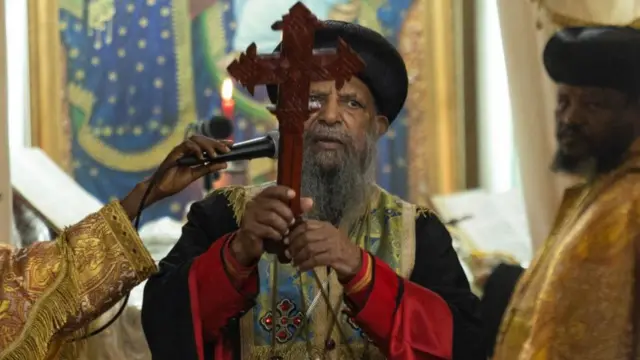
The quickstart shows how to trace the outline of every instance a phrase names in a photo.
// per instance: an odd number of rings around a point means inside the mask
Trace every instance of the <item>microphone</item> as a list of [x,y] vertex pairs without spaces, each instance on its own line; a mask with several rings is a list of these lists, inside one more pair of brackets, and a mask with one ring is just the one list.
[[279,139],[279,131],[270,131],[265,136],[241,142],[236,143],[230,146],[230,151],[213,157],[208,156],[208,154],[204,154],[205,159],[202,160],[193,155],[187,155],[177,160],[177,164],[181,166],[192,166],[201,165],[207,163],[219,163],[242,160],[248,160],[267,157],[274,159],[278,157]]
[[208,120],[190,124],[185,133],[185,139],[194,134],[201,135],[216,139],[226,139],[232,135],[234,129],[232,121],[223,116],[214,116],[209,120]]

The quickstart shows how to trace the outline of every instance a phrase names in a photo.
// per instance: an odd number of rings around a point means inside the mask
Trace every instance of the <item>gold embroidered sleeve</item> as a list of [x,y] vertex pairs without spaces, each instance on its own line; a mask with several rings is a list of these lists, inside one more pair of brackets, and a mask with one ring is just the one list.
[[87,325],[123,297],[125,293],[144,280],[156,270],[155,263],[132,226],[119,202],[113,202],[79,223],[69,228],[55,241],[38,243],[24,249],[0,248],[1,285],[0,300],[0,359],[19,359],[45,358],[50,341],[62,332],[70,332]]

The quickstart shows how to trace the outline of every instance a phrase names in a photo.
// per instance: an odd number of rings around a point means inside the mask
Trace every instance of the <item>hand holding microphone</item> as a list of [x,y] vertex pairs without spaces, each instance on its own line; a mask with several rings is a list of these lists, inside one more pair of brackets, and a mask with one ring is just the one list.
[[[216,140],[206,136],[198,135],[193,135],[176,147],[172,151],[158,168],[152,178],[158,177],[143,207],[147,207],[156,202],[179,192],[198,179],[208,174],[214,173],[226,168],[228,161],[247,160],[266,157],[277,158],[279,141],[279,134],[276,130],[262,137],[234,144],[227,140]],[[136,207],[132,204],[139,204],[149,184],[148,179],[141,183],[128,195],[123,203],[132,208],[126,211],[134,216]]]
[[199,157],[192,154],[188,154],[177,160],[177,164],[181,166],[189,166],[202,165],[208,163],[218,163],[243,160],[248,160],[267,157],[277,159],[279,144],[279,135],[278,131],[272,131],[261,137],[237,143],[229,146],[229,151],[223,154],[217,154],[217,156],[211,157],[208,152]]
[[[121,204],[131,219],[136,218],[141,203],[150,185],[150,180],[154,178],[154,183],[143,206],[145,208],[165,198],[180,192],[193,182],[207,174],[219,171],[227,167],[226,162],[206,162],[202,159],[209,154],[223,154],[228,152],[231,142],[216,140],[200,135],[193,135],[172,150],[150,178],[141,182],[122,200]],[[201,165],[191,166],[178,166],[178,160],[187,157],[199,158]]]

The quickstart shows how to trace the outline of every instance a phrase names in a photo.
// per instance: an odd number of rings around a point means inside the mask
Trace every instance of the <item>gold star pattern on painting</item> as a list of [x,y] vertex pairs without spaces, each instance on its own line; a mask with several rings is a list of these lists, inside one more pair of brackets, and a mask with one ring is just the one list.
[[168,39],[170,36],[170,31],[166,30],[163,30],[161,33],[161,38],[164,39]]
[[75,169],[79,169],[81,167],[81,163],[77,160],[74,160],[72,163],[72,167]]
[[132,95],[136,93],[136,89],[135,86],[130,86],[129,89],[129,93]]
[[79,54],[79,50],[76,48],[71,48],[69,52],[69,57],[72,58],[77,58]]
[[65,31],[68,27],[68,25],[66,21],[61,21],[59,25],[59,30],[61,31]]
[[83,31],[82,30],[83,27],[81,23],[77,23],[75,24],[74,25],[74,30],[77,32]]
[[172,202],[170,206],[170,211],[174,213],[179,213],[181,211],[182,207],[180,203],[176,202]]
[[140,62],[139,61],[136,65],[136,71],[138,72],[142,72],[144,69],[144,64]]
[[146,28],[148,26],[149,22],[147,18],[145,17],[141,17],[139,21],[139,26],[143,28]]
[[135,114],[136,112],[135,108],[131,107],[128,110],[128,114],[131,116]]
[[121,36],[125,36],[127,33],[127,28],[124,26],[120,26],[118,30],[118,34]]
[[85,72],[82,70],[77,70],[75,74],[75,79],[78,80],[83,80],[85,77]]
[[166,136],[170,133],[170,129],[169,127],[165,125],[166,126],[162,126],[160,130],[161,135]]
[[160,107],[156,106],[154,107],[153,107],[152,111],[154,115],[160,115],[162,113],[162,109]]
[[155,130],[159,128],[159,124],[158,121],[152,120],[148,122],[148,128],[151,130]]
[[159,89],[163,87],[163,80],[160,78],[156,78],[154,81],[154,87]]
[[161,56],[158,56],[156,60],[159,65],[164,65],[166,61],[165,57]]
[[100,63],[100,59],[98,57],[94,56],[91,59],[91,64],[94,66],[98,66]]
[[127,12],[132,13],[134,12],[135,8],[134,4],[128,4],[127,7]]
[[166,17],[168,17],[171,13],[171,9],[169,7],[163,6],[160,11],[161,16]]
[[124,135],[125,131],[125,128],[123,126],[119,126],[116,130],[116,134],[121,136]]
[[209,88],[206,88],[204,91],[204,95],[207,97],[211,97],[213,94],[213,90]]
[[125,49],[119,48],[121,49],[118,49],[117,53],[120,58],[124,58],[126,56],[126,52]]
[[147,0],[146,2],[148,6],[151,6],[149,7],[156,5],[156,1],[154,0]]
[[111,96],[108,98],[108,102],[111,104],[115,104],[117,100],[116,96]]
[[89,175],[93,177],[96,177],[97,176],[99,172],[97,168],[93,167],[92,167],[89,172]]
[[117,73],[113,72],[109,72],[108,77],[109,81],[114,82],[116,82],[118,78]]
[[102,129],[102,135],[105,137],[109,137],[111,136],[113,132],[112,133],[112,128],[107,126]]
[[138,46],[141,50],[142,49],[146,48],[147,44],[146,40],[142,39],[138,41]]
[[135,126],[132,131],[135,136],[139,136],[143,133],[143,129],[139,126]]

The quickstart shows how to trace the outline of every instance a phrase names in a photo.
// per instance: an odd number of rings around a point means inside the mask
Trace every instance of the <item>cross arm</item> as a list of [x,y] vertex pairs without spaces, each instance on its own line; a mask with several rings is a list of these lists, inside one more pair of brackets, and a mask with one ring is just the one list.
[[248,48],[246,53],[243,53],[227,67],[228,73],[247,89],[253,97],[256,84],[257,85],[278,84],[284,81],[285,77],[281,64],[282,60],[278,54],[257,55],[257,49],[254,42]]

